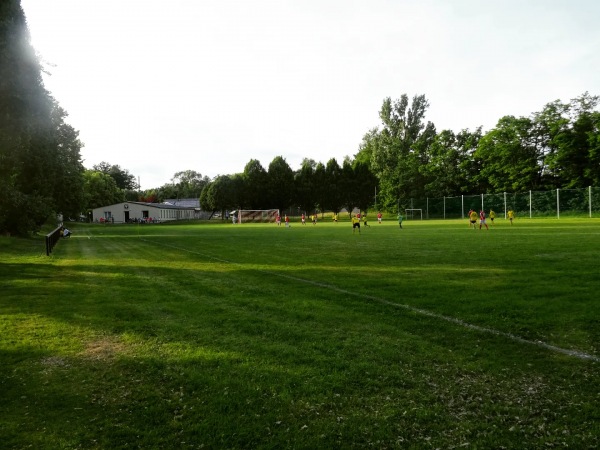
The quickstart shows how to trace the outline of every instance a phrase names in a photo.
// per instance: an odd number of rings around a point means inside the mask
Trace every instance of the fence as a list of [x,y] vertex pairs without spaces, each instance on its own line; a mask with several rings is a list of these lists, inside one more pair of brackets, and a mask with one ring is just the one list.
[[62,225],[59,225],[57,228],[50,233],[46,235],[45,239],[46,247],[46,253],[48,257],[52,251],[53,248],[59,240],[61,236],[61,231]]
[[418,199],[410,199],[407,203],[408,207],[423,210],[423,216],[428,219],[466,219],[469,210],[494,210],[499,218],[503,214],[505,218],[509,210],[513,210],[518,217],[544,217],[579,216],[600,217],[600,188],[589,187],[581,189],[558,189],[550,191],[531,191],[524,193],[506,193],[471,195],[465,195],[453,197]]

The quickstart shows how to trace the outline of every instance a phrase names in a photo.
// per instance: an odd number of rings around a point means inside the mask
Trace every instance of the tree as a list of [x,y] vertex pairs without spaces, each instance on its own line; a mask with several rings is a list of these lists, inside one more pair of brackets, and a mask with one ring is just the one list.
[[378,184],[377,177],[372,172],[369,167],[369,164],[363,161],[355,160],[352,166],[352,170],[355,189],[355,201],[358,208],[366,213],[371,205],[374,205],[375,194],[375,190]]
[[459,159],[459,155],[456,143],[456,137],[453,131],[449,130],[444,130],[437,135],[430,149],[430,155],[429,164],[420,169],[427,174],[428,182],[426,189],[427,195],[436,196],[444,196],[453,195],[459,191],[457,183],[460,178],[456,173],[460,166]]
[[355,206],[358,206],[358,198],[357,185],[355,182],[355,176],[351,159],[347,157],[344,159],[341,171],[340,184],[342,195],[342,205],[344,205],[350,217]]
[[123,169],[118,165],[112,165],[104,161],[100,163],[93,166],[94,170],[107,174],[113,178],[118,188],[124,190],[134,190],[140,188],[137,184],[135,176],[125,169]]
[[209,182],[203,189],[200,195],[199,200],[200,208],[205,211],[213,211],[214,213],[212,199],[212,194],[213,193],[209,193],[209,190],[213,182]]
[[114,179],[109,174],[94,170],[86,170],[83,175],[84,179],[84,200],[87,211],[89,210],[107,205],[115,204],[124,201],[124,194],[122,189],[119,189]]
[[267,196],[270,200],[270,208],[277,208],[282,212],[291,205],[294,192],[294,173],[284,158],[280,156],[276,156],[270,164],[268,170],[267,185],[268,187]]
[[568,131],[570,124],[569,111],[570,105],[562,103],[559,99],[556,101],[546,104],[542,111],[534,113],[532,115],[534,130],[540,149],[540,164],[543,176],[546,183],[547,187],[560,187],[560,171],[554,170],[556,156],[558,152],[561,139],[557,137]]
[[302,211],[308,214],[314,210],[315,206],[315,190],[314,183],[316,162],[311,159],[304,158],[300,169],[295,176],[294,181],[295,188],[294,203],[301,208]]
[[590,181],[591,185],[596,186],[600,185],[600,112],[594,112],[590,114],[591,129],[588,133],[589,157],[589,164],[586,175]]
[[483,192],[483,188],[477,184],[477,175],[481,169],[479,162],[475,159],[474,155],[479,145],[482,135],[482,128],[481,126],[472,132],[467,129],[460,132],[456,135],[456,142],[459,161],[459,169],[457,173],[458,181],[460,188],[453,193],[456,195],[460,193],[469,194],[479,193]]
[[268,202],[266,201],[267,183],[268,176],[266,171],[258,160],[252,158],[245,166],[243,174],[244,190],[243,195],[241,195],[241,207],[245,207],[251,209],[265,209],[269,208]]
[[52,119],[54,124],[56,149],[57,171],[53,176],[60,182],[55,185],[54,195],[57,212],[61,213],[66,218],[77,218],[84,210],[84,168],[81,160],[80,151],[83,145],[79,139],[79,132],[64,121],[68,114],[56,102],[52,114]]
[[[161,202],[167,199],[178,199],[179,195],[177,187],[171,183],[167,183],[155,190],[151,190],[155,195],[157,201]],[[148,190],[146,194],[148,196]]]
[[171,178],[172,183],[175,187],[176,194],[175,198],[199,198],[203,188],[210,182],[209,178],[205,176],[203,177],[200,173],[193,170],[186,170],[175,173],[172,179]]
[[540,157],[536,143],[533,123],[530,118],[506,116],[499,120],[495,128],[491,130],[482,137],[475,153],[475,158],[481,161],[481,169],[478,179],[480,183],[487,191],[500,191],[519,192],[534,189],[540,185],[542,172],[538,162]]
[[326,192],[328,185],[325,166],[320,162],[316,166],[314,172],[313,185],[314,191],[315,209],[319,209],[324,213],[324,206],[326,203]]
[[327,163],[325,167],[325,175],[327,182],[327,188],[323,193],[323,209],[338,213],[343,205],[343,196],[342,169],[334,158],[331,158]]
[[202,209],[214,212],[219,211],[222,213],[221,218],[225,215],[226,210],[232,209],[237,207],[238,199],[238,192],[236,192],[240,185],[241,179],[241,175],[222,175],[217,177],[204,188],[200,195],[200,204]]
[[444,130],[437,135],[429,148],[429,156],[427,165],[421,166],[421,170],[427,180],[425,191],[428,197],[452,196],[462,193],[471,193],[477,171],[473,171],[473,156],[481,136],[481,126],[474,132],[463,130],[457,134],[450,130]]
[[423,95],[413,97],[410,107],[407,95],[403,94],[400,99],[393,103],[389,97],[384,100],[379,113],[383,128],[377,136],[373,135],[368,137],[369,149],[372,153],[371,162],[373,171],[379,179],[380,190],[379,198],[387,209],[391,209],[395,205],[398,198],[404,199],[405,203],[410,198],[423,196],[425,182],[419,168],[422,163],[423,156],[427,154],[427,145],[432,141],[435,134],[435,128],[432,123],[424,124],[425,113],[429,104]]
[[6,0],[0,3],[0,193],[0,233],[26,234],[36,230],[54,213],[62,209],[70,213],[77,203],[76,194],[66,198],[64,188],[77,186],[78,150],[73,132],[61,121],[65,115],[56,109],[55,102],[43,85],[41,74],[42,69],[31,44],[24,14],[18,0]]
[[360,161],[371,165],[373,154],[376,150],[374,149],[377,144],[379,135],[379,129],[376,127],[370,130],[364,135],[362,140],[359,146],[359,150],[355,157],[355,161]]
[[[598,112],[593,110],[599,105],[600,97],[591,95],[587,92],[579,97],[571,100],[570,104],[563,105],[558,102],[546,106],[544,118],[551,116],[555,122],[546,121],[546,128],[550,130],[548,141],[550,149],[547,157],[549,170],[558,181],[557,185],[566,188],[581,188],[591,185],[598,176],[599,170],[596,147],[599,126],[598,121]],[[552,117],[548,112],[553,106],[557,111]]]

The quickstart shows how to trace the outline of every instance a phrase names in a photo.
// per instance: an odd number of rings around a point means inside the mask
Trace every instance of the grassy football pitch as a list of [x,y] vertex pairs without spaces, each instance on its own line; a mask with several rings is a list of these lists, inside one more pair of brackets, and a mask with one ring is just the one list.
[[72,238],[60,240],[51,257],[46,257],[42,239],[0,238],[0,444],[4,448],[308,448],[598,448],[600,444],[600,221],[595,219],[545,219],[506,221],[498,218],[490,230],[469,229],[466,221],[415,221],[375,223],[355,234],[348,222],[284,226],[222,223],[139,225],[74,225]]

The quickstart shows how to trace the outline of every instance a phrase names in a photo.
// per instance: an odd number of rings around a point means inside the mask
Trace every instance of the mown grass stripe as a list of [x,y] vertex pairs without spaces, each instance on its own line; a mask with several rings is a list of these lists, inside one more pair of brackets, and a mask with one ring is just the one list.
[[[562,348],[540,341],[535,341],[529,340],[511,333],[505,332],[498,330],[469,323],[457,318],[440,314],[420,308],[383,299],[378,297],[355,292],[330,284],[261,269],[254,269],[256,272],[279,277],[327,289],[355,297],[375,301],[381,304],[403,309],[433,318],[455,324],[462,327],[476,331],[506,338],[519,343],[536,346],[550,351],[585,360],[600,362],[600,357],[576,350]],[[237,262],[216,257],[212,255],[162,242],[149,240],[141,238],[142,241],[167,247],[208,258],[222,263],[243,266]]]

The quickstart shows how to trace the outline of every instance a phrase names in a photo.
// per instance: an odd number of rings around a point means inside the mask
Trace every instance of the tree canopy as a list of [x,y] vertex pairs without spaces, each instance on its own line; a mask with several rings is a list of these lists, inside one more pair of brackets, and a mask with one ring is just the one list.
[[137,182],[135,176],[125,169],[123,169],[118,165],[112,165],[104,161],[100,163],[93,166],[93,169],[106,174],[113,178],[118,188],[124,190],[133,190],[138,189]]
[[81,189],[83,183],[80,150],[82,145],[75,130],[63,121],[66,114],[45,88],[41,77],[42,69],[32,45],[24,14],[19,0],[7,0],[0,3],[0,216],[0,233],[26,234],[37,230],[53,214],[71,214],[81,209],[82,203]]

